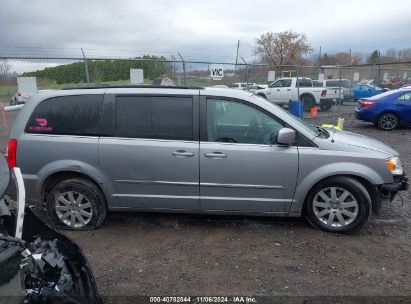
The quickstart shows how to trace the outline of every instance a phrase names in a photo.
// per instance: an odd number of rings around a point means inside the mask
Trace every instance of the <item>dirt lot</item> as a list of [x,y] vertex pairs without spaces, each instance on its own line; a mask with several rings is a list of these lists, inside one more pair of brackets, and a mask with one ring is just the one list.
[[[403,192],[390,206],[384,206],[381,215],[372,217],[368,226],[359,234],[348,236],[324,233],[311,228],[304,219],[295,219],[157,214],[111,213],[101,229],[85,232],[67,232],[84,250],[93,268],[99,290],[106,303],[120,302],[119,296],[169,296],[173,295],[192,296],[229,296],[238,295],[267,296],[257,302],[278,303],[294,301],[298,303],[330,303],[336,300],[319,296],[344,296],[342,303],[358,303],[358,298],[346,298],[346,296],[365,296],[367,300],[382,303],[411,303],[411,191]],[[379,139],[395,148],[401,154],[407,175],[411,177],[411,129],[403,129],[385,133],[378,130],[372,125],[356,121],[351,113],[354,106],[344,106],[346,130],[360,133]],[[335,117],[306,119],[315,124],[335,122]],[[16,114],[7,114],[10,124]],[[6,136],[0,135],[3,148]],[[132,302],[131,298],[125,298],[124,303]]]

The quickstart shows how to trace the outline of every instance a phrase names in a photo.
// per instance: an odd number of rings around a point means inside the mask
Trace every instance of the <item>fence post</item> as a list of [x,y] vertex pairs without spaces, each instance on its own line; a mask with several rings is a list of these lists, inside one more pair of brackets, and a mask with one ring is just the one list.
[[241,58],[245,65],[246,69],[246,88],[248,92],[249,90],[249,80],[248,69],[248,65],[246,61],[245,61],[243,57],[241,57]]
[[341,67],[340,65],[338,66],[339,70],[339,86],[338,103],[338,112],[341,113],[341,107],[340,109],[341,103],[341,91],[342,87],[341,85],[342,81],[341,77],[342,79],[341,71]]
[[185,87],[186,85],[186,70],[185,61],[179,52],[178,53],[178,54],[182,61],[183,65],[183,81]]
[[90,84],[89,72],[87,59],[86,58],[83,48],[81,48],[81,51],[83,56],[85,71],[86,80],[88,85]]

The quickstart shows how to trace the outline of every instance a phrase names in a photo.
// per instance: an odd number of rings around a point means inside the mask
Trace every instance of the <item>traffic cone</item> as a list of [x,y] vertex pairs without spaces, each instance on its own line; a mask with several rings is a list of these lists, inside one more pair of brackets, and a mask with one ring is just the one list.
[[318,112],[318,111],[317,107],[312,107],[310,111],[310,114],[312,117],[316,117]]

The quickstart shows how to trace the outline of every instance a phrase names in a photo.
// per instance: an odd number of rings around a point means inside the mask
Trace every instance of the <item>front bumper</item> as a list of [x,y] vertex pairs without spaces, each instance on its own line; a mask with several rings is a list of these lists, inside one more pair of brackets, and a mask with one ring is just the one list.
[[408,190],[409,186],[408,179],[404,174],[402,175],[395,175],[394,177],[394,181],[393,183],[383,184],[381,186],[381,191],[391,192],[397,192],[403,190]]

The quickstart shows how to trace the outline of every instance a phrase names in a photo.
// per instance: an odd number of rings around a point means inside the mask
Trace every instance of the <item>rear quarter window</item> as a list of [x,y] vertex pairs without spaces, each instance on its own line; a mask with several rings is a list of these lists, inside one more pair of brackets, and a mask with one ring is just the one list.
[[103,99],[103,95],[73,95],[71,96],[66,96],[54,97],[43,101],[36,107],[27,123],[25,130],[26,133],[65,135],[72,135],[95,136],[99,136],[101,110]]

